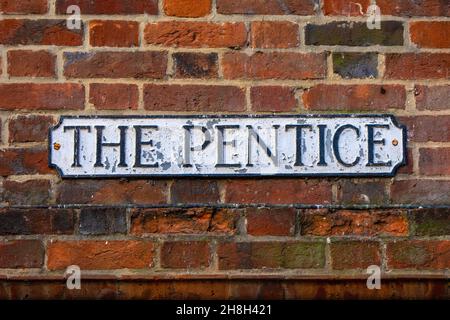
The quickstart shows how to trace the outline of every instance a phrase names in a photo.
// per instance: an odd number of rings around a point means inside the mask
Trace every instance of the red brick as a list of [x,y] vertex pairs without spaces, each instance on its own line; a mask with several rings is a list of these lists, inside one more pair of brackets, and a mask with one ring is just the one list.
[[9,149],[0,149],[0,176],[18,175],[41,174],[48,174],[53,172],[48,167],[48,154],[46,149],[40,148],[13,148]]
[[[425,2],[418,2],[414,0],[400,0],[396,1],[388,0],[377,0],[376,3],[380,8],[382,15],[409,16],[448,16],[449,12],[449,7],[445,3],[445,1],[439,0],[428,0]],[[323,10],[325,15],[353,15],[353,16],[366,14],[368,6],[371,4],[371,0],[324,0],[324,5]],[[361,8],[357,5],[360,4]]]
[[3,201],[11,205],[45,205],[49,204],[51,195],[50,194],[51,185],[49,180],[29,180],[21,182],[7,180],[3,182]]
[[450,148],[420,148],[420,157],[419,166],[420,174],[425,175],[450,175],[450,165],[448,161],[450,158]]
[[414,163],[418,160],[413,156],[413,152],[412,148],[407,148],[407,162],[406,166],[401,166],[397,172],[399,174],[412,174],[414,171]]
[[220,243],[218,248],[219,270],[242,269],[277,269],[281,268],[286,269],[314,269],[323,268],[325,264],[325,244],[322,242],[288,241],[284,241],[280,242],[228,242]]
[[164,0],[164,8],[165,14],[169,16],[186,17],[200,17],[208,15],[211,11],[211,0]]
[[21,50],[16,50],[12,51],[9,51],[7,55],[8,65],[8,75],[15,77],[55,77],[56,73],[55,65],[56,59],[56,55],[44,50],[39,51]]
[[83,28],[71,30],[66,27],[66,20],[49,20],[45,19],[39,20],[18,20],[8,19],[0,21],[0,44],[9,45],[45,45],[68,46],[80,46],[83,42]]
[[17,209],[5,208],[0,210],[0,235],[23,235],[44,234],[48,235],[55,234],[73,234],[76,216],[75,210],[71,209],[50,209],[46,208],[40,209]]
[[167,65],[167,52],[147,51],[145,52],[67,52],[64,55],[65,60],[64,69],[64,75],[69,78],[137,78],[135,79],[148,78],[161,79],[165,76]]
[[80,110],[84,108],[84,88],[82,84],[66,83],[38,84],[26,83],[11,83],[9,84],[0,84],[0,110],[12,110],[16,109],[35,110]]
[[16,117],[9,120],[9,143],[37,142],[42,142],[47,140],[48,132],[50,127],[55,124],[55,120],[52,116],[40,115],[20,115]]
[[218,58],[217,53],[207,53],[185,52],[177,52],[172,55],[174,62],[176,70],[175,71],[175,76],[178,78],[218,78]]
[[44,14],[48,11],[48,7],[47,0],[28,0],[24,1],[12,0],[0,0],[0,13],[5,14]]
[[406,91],[404,86],[400,85],[333,85],[319,84],[305,91],[303,98],[303,102],[307,110],[346,110],[357,111],[362,110],[384,111],[390,109],[404,109],[406,100]]
[[169,85],[149,84],[144,86],[144,106],[146,110],[159,111],[185,111],[209,112],[213,111],[220,112],[240,112],[245,111],[245,94],[244,89],[238,87],[230,86],[200,85]]
[[450,258],[450,241],[446,240],[438,241],[426,240],[428,241],[415,240],[388,242],[386,251],[387,255],[387,265],[389,269],[432,269],[437,270],[448,269]]
[[416,85],[415,88],[416,103],[416,107],[420,110],[431,110],[435,111],[442,110],[450,110],[450,85],[432,86]]
[[41,241],[35,240],[11,240],[0,242],[0,268],[39,268],[43,266],[44,260],[44,248]]
[[98,14],[111,15],[144,14],[154,15],[158,14],[158,0],[57,0],[56,5],[56,12],[59,14],[66,14],[67,8],[71,5],[76,5],[80,7],[82,14]]
[[447,191],[450,190],[450,181],[442,180],[403,180],[399,181],[395,181],[391,187],[391,198],[393,203],[400,204],[418,204],[422,205],[429,204],[446,204],[450,202],[450,193]]
[[295,88],[288,87],[274,86],[261,86],[257,87],[251,87],[251,102],[253,111],[264,112],[286,112],[295,111],[297,105],[297,101],[295,95]]
[[305,0],[267,0],[263,1],[257,0],[217,0],[217,9],[218,13],[225,14],[257,14],[280,15],[311,15],[315,14],[315,5],[313,1]]
[[429,141],[440,142],[450,142],[450,130],[447,129],[450,127],[450,116],[441,115],[443,116],[423,116],[401,117],[399,121],[407,127],[408,137],[409,141],[418,142],[425,142]]
[[254,236],[293,236],[295,231],[296,214],[296,210],[292,208],[246,208],[247,232],[248,234]]
[[397,209],[375,210],[342,210],[332,211],[325,209],[310,209],[301,211],[300,231],[303,236],[407,236],[409,232],[409,228],[406,210]]
[[205,241],[196,241],[183,242],[179,241],[177,242],[164,242],[161,249],[161,267],[165,268],[180,269],[194,269],[205,268],[209,266],[211,262],[211,255],[209,243]]
[[90,85],[90,95],[89,102],[94,105],[95,108],[101,110],[124,110],[128,109],[135,110],[138,108],[139,90],[137,85],[129,84],[114,84],[94,83]]
[[145,39],[148,44],[179,47],[190,47],[194,48],[205,47],[217,48],[224,47],[241,47],[245,45],[247,38],[247,32],[244,23],[230,23],[196,22],[174,21],[165,21],[148,24],[145,29]]
[[47,244],[47,266],[49,270],[63,270],[72,265],[77,265],[83,270],[88,270],[103,269],[107,270],[116,269],[146,269],[153,266],[153,255],[154,247],[151,242],[143,241],[131,241],[133,240],[121,241],[108,240],[100,241],[82,241],[53,241]]
[[256,22],[252,22],[251,27],[251,46],[254,48],[288,48],[297,47],[299,44],[299,27],[296,23],[280,21],[258,21]]
[[131,216],[131,233],[136,235],[149,234],[218,234],[235,234],[237,231],[237,225],[241,214],[240,210],[231,209],[196,208],[186,209],[171,208],[167,209],[134,209]]
[[332,268],[336,270],[353,269],[366,269],[372,265],[376,265],[381,266],[381,258],[380,245],[378,242],[368,241],[339,241],[335,242],[332,242],[330,246]]
[[162,204],[167,203],[167,182],[160,180],[155,181],[147,180],[133,180],[129,181],[113,180],[66,180],[61,182],[56,186],[57,202],[64,204],[107,204],[111,205],[136,204]]
[[348,179],[341,179],[338,184],[337,197],[337,201],[339,204],[350,205],[359,204],[382,205],[386,205],[388,201],[387,191],[387,180],[381,180],[371,181]]
[[390,54],[386,54],[385,65],[386,63],[385,79],[417,80],[422,79],[448,79],[450,72],[450,54],[446,53],[394,53]]
[[212,180],[197,179],[195,180],[187,180],[183,179],[181,180],[177,180],[172,183],[170,190],[171,198],[170,202],[174,204],[190,204],[194,203],[209,204],[220,203],[220,197],[218,185],[216,181]]
[[257,52],[250,56],[244,53],[238,52],[225,53],[222,60],[223,68],[223,74],[226,79],[237,79],[241,78],[246,79],[296,79],[300,80],[311,79],[320,79],[326,77],[326,54],[304,53],[282,52]]
[[450,21],[420,21],[418,22],[411,22],[410,27],[411,41],[419,47],[422,48],[450,48],[450,38],[448,35],[450,32]]
[[132,47],[139,46],[139,26],[138,22],[130,21],[119,21],[111,20],[107,21],[103,20],[94,20],[89,23],[90,41],[91,46],[98,47]]
[[311,180],[289,179],[275,179],[255,180],[244,179],[240,180],[228,180],[225,187],[225,200],[227,203],[246,204],[291,204],[296,203],[301,204],[322,204],[331,203],[331,184],[325,180]]

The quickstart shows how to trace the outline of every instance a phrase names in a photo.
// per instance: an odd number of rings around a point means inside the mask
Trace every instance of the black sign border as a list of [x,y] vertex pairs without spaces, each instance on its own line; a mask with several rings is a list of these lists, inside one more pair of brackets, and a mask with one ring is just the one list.
[[[394,177],[401,166],[407,165],[408,158],[407,147],[408,142],[407,127],[399,123],[393,114],[279,114],[260,114],[256,115],[248,114],[219,114],[192,115],[182,114],[180,115],[64,115],[60,116],[58,123],[49,129],[48,136],[48,167],[56,170],[59,176],[63,179],[131,179],[135,180],[149,178],[156,179],[179,178],[204,178],[227,179],[232,178],[236,179],[243,178],[310,178],[321,177],[326,178],[343,177],[354,178],[358,177],[361,178],[365,177],[369,178],[380,177]],[[53,144],[51,132],[60,127],[65,119],[156,119],[154,118],[171,119],[205,119],[228,118],[390,118],[392,122],[395,126],[403,131],[403,157],[402,161],[392,168],[391,172],[387,173],[300,173],[285,174],[287,173],[266,175],[250,173],[236,174],[146,174],[135,175],[133,174],[109,175],[93,175],[89,176],[81,175],[66,175],[57,165],[52,163],[52,148]]]

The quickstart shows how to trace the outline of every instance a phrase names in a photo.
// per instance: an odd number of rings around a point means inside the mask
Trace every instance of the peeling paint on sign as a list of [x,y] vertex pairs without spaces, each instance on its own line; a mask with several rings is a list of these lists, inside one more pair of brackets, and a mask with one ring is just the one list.
[[406,164],[406,129],[398,124],[392,115],[301,115],[279,116],[227,116],[97,116],[61,117],[59,124],[49,131],[49,164],[58,170],[62,177],[71,178],[110,177],[206,176],[393,176],[399,166]]

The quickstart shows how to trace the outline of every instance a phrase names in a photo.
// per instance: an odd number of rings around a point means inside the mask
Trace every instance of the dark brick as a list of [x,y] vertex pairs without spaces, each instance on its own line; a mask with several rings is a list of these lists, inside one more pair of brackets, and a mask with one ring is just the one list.
[[7,180],[3,182],[3,187],[4,191],[3,200],[10,205],[44,205],[49,203],[51,197],[50,194],[51,185],[49,180],[31,180],[23,182],[19,182]]
[[80,219],[79,230],[80,234],[91,235],[99,235],[121,233],[127,233],[126,209],[112,208],[87,208],[81,210],[80,215]]
[[76,215],[75,211],[70,209],[8,209],[0,209],[0,235],[12,235],[53,234],[72,234],[74,230],[74,223]]
[[20,115],[15,118],[9,120],[9,143],[22,142],[41,142],[46,141],[49,129],[56,122],[52,116],[38,115],[28,115],[24,116]]
[[442,180],[402,180],[396,181],[391,185],[391,198],[393,203],[400,204],[418,204],[422,205],[427,204],[448,204],[450,201],[450,193],[447,191],[450,190],[450,181]]
[[334,73],[339,75],[343,78],[376,78],[378,75],[378,55],[375,53],[333,53],[333,69]]
[[351,180],[347,179],[345,180],[341,180],[338,185],[338,192],[337,199],[338,203],[346,205],[359,204],[367,204],[378,205],[387,204],[388,199],[387,188],[387,181],[379,180],[381,181],[363,181]]
[[305,41],[307,45],[324,45],[367,46],[375,45],[390,46],[401,46],[404,44],[403,35],[403,30],[404,30],[402,22],[396,21],[385,21],[381,23],[381,29],[368,29],[365,22],[333,22],[321,25],[308,24],[305,29],[306,36]]
[[0,149],[0,176],[32,174],[48,174],[53,172],[48,166],[48,155],[46,149],[35,147],[37,148],[22,148],[4,149]]
[[44,247],[41,241],[35,240],[14,240],[10,241],[4,241],[0,242],[0,268],[39,268],[43,266],[44,260]]
[[413,223],[414,233],[417,236],[446,236],[450,235],[450,208],[428,208],[426,209],[418,209],[412,210],[411,214],[411,218]]
[[443,270],[448,269],[450,258],[450,241],[446,240],[437,240],[433,241],[427,240],[407,240],[387,243],[386,252],[388,269],[396,269]]
[[217,53],[205,53],[183,52],[173,53],[174,62],[176,67],[175,76],[179,78],[216,78],[218,75],[218,58]]
[[182,180],[177,180],[172,184],[170,192],[171,196],[171,203],[176,204],[199,203],[216,203],[220,202],[220,198],[218,186],[216,181],[196,180],[188,180],[180,179]]

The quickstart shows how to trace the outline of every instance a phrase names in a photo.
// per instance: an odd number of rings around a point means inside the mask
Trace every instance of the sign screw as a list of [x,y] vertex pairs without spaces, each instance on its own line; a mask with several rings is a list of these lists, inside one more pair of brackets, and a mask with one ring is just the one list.
[[397,139],[393,139],[392,142],[393,145],[396,146],[397,146],[399,142],[398,141]]
[[58,143],[54,143],[53,147],[54,147],[55,150],[59,150],[61,147],[62,146]]

